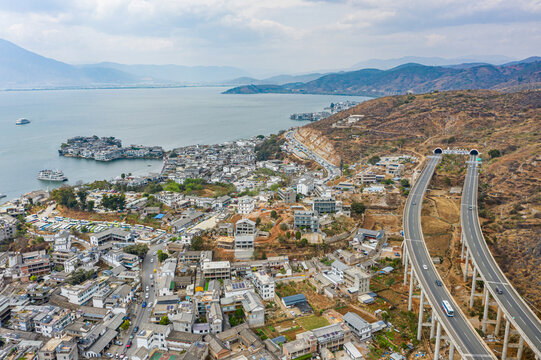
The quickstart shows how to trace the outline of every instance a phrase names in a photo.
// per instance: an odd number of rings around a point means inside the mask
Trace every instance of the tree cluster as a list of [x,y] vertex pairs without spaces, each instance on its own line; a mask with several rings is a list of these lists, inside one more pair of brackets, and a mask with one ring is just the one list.
[[119,210],[124,210],[126,202],[124,194],[114,194],[110,195],[106,194],[102,197],[101,204],[104,208],[109,209],[114,211]]
[[70,277],[67,281],[69,284],[73,285],[77,285],[82,283],[88,280],[96,277],[96,272],[92,270],[86,271],[83,269],[79,269],[75,271],[74,271]]
[[143,244],[133,244],[135,245],[130,245],[123,248],[123,251],[126,253],[136,255],[140,257],[140,258],[144,258],[148,251],[149,251],[149,247],[147,245]]
[[257,161],[262,161],[267,160],[273,158],[278,158],[281,152],[280,146],[284,143],[284,140],[279,138],[277,135],[273,134],[255,147],[255,152]]

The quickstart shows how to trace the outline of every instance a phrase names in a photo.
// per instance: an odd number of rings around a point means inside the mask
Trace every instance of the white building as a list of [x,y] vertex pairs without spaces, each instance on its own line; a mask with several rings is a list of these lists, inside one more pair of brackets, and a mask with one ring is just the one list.
[[238,213],[241,214],[249,214],[253,212],[255,208],[255,199],[252,198],[247,196],[243,196],[245,197],[241,197],[238,201]]
[[150,323],[146,323],[143,329],[139,331],[136,337],[136,342],[137,348],[143,347],[149,350],[154,349],[167,350],[166,338],[169,334],[171,330],[169,326],[154,324]]
[[274,299],[275,295],[275,282],[272,276],[270,276],[264,271],[253,272],[253,282],[256,289],[259,294],[263,300],[270,300]]
[[78,305],[82,305],[88,301],[101,289],[106,286],[107,286],[105,277],[100,279],[94,280],[95,279],[88,280],[81,284],[77,285],[71,285],[67,284],[61,286],[61,295],[67,298],[70,303]]
[[230,279],[231,275],[231,266],[229,261],[207,261],[203,262],[201,266],[203,275],[207,280],[218,279]]
[[132,233],[116,228],[111,228],[104,231],[94,234],[90,236],[90,240],[91,244],[95,246],[99,246],[108,241],[126,242],[130,242],[132,239]]
[[264,306],[259,295],[253,292],[248,292],[243,295],[243,299],[241,301],[248,325],[251,327],[257,327],[264,326],[265,322],[265,315]]

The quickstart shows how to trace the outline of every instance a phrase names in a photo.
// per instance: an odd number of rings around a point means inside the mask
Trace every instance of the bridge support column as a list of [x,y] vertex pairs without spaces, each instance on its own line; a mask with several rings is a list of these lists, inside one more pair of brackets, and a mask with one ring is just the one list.
[[474,265],[473,270],[472,279],[471,294],[469,306],[469,308],[472,308],[474,303],[474,298],[476,287],[476,280],[477,271]]
[[436,336],[435,349],[433,358],[435,359],[439,359],[440,344],[441,336],[441,323],[442,322],[438,321],[437,326]]
[[[404,277],[404,287],[407,283],[408,277],[408,265],[409,259],[406,257],[404,260],[405,264]],[[407,254],[407,252],[404,253]]]
[[500,307],[498,306],[496,323],[495,328],[494,334],[495,336],[499,336],[500,329],[502,316],[502,311]]
[[486,288],[485,284],[483,284],[483,290],[482,305],[485,305],[486,301],[487,286]]
[[521,360],[522,358],[524,347],[524,338],[521,336],[519,340],[519,343],[517,353],[517,360]]
[[464,275],[464,282],[468,281],[467,280],[468,272],[469,252],[469,251],[466,247],[466,256],[465,260]]
[[486,283],[484,288],[485,294],[484,299],[484,308],[482,324],[482,329],[483,333],[486,333],[487,325],[488,314],[490,293],[486,288]]
[[506,322],[505,331],[504,340],[502,352],[502,360],[506,360],[507,356],[507,352],[509,343],[510,323],[511,322],[507,319],[506,318]]
[[451,341],[450,340],[449,355],[449,360],[453,360],[454,358],[454,353],[455,347],[453,342]]
[[425,298],[424,292],[425,291],[421,290],[420,301],[419,313],[418,322],[417,336],[417,340],[421,340],[422,333],[422,329],[424,310],[424,296]]
[[411,311],[412,309],[412,299],[415,276],[413,270],[413,266],[412,269],[410,279],[409,295],[408,300],[408,311]]
[[430,341],[433,337],[434,339],[435,325],[436,320],[435,316],[435,312],[434,308],[432,308],[431,317],[430,334]]
[[463,233],[461,236],[461,244],[462,242],[461,249],[461,260],[464,260],[465,250],[465,243]]

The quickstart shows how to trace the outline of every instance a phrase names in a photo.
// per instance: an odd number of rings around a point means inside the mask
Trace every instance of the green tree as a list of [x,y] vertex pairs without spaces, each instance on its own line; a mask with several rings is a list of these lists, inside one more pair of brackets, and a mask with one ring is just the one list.
[[501,154],[500,150],[496,149],[492,149],[488,151],[488,155],[489,155],[491,159],[496,158],[501,156]]
[[123,248],[123,251],[126,253],[136,255],[140,257],[140,258],[144,258],[147,253],[148,253],[149,249],[148,245],[142,244],[133,244],[135,245],[130,245]]
[[302,235],[300,231],[296,231],[295,234],[295,238],[298,240],[300,240]]
[[167,253],[163,252],[162,250],[158,250],[157,253],[157,255],[159,262],[163,262],[164,261],[169,257]]
[[288,227],[286,223],[282,222],[280,225],[280,230],[285,231],[289,228]]
[[86,208],[86,204],[88,193],[87,191],[83,189],[79,189],[77,192],[77,197],[79,198],[80,208],[84,210]]
[[200,236],[194,236],[191,241],[191,250],[198,251],[203,250],[204,246],[204,242],[202,237]]
[[408,179],[404,178],[402,180],[401,178],[400,184],[401,182],[401,186],[406,187],[404,188],[410,187],[410,184]]
[[37,281],[37,276],[36,275],[32,275],[30,278],[30,281],[34,281],[33,282]]
[[375,155],[371,157],[368,161],[370,164],[374,165],[376,164],[381,160],[379,156]]
[[160,320],[159,324],[162,325],[168,325],[170,324],[170,320],[169,320],[168,316],[163,316]]
[[278,215],[276,211],[274,210],[272,210],[271,213],[271,218],[276,219],[274,220],[278,219]]
[[88,212],[92,212],[93,211],[95,206],[95,202],[92,200],[91,200],[87,202],[86,207],[86,208]]
[[258,227],[259,226],[261,222],[261,218],[259,216],[256,220],[256,227]]
[[129,320],[126,319],[120,326],[120,328],[123,332],[124,331],[128,330],[131,324]]
[[78,203],[77,199],[73,190],[73,188],[69,187],[62,187],[58,189],[54,189],[51,193],[51,196],[58,204],[66,207],[72,209],[77,207]]
[[351,206],[351,209],[354,214],[359,215],[363,214],[366,210],[366,206],[361,202],[354,201]]

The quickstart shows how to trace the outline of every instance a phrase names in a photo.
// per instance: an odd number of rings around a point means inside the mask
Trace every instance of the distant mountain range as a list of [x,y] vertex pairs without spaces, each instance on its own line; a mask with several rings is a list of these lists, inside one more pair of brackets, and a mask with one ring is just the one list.
[[63,88],[92,87],[137,86],[158,86],[212,84],[223,83],[230,79],[247,75],[245,71],[232,67],[206,66],[197,66],[193,67],[173,65],[126,65],[106,62],[97,64],[75,66],[42,56],[22,48],[8,41],[0,39],[0,89],[40,89]]
[[506,56],[496,55],[491,56],[468,56],[453,58],[429,57],[409,56],[391,59],[371,59],[359,62],[353,66],[348,70],[356,70],[370,68],[385,70],[391,69],[398,66],[409,63],[413,63],[430,66],[452,66],[458,64],[469,64],[473,63],[478,64],[484,64],[501,65],[515,60]]
[[[409,57],[387,60],[371,60],[355,65],[360,66],[372,65],[382,68],[399,63],[400,65],[388,70],[383,70],[371,68],[353,71],[331,71],[292,75],[284,74],[262,79],[255,79],[243,70],[235,67],[219,66],[141,65],[128,65],[109,62],[83,65],[72,65],[42,56],[22,48],[8,41],[0,39],[0,89],[39,89],[113,87],[205,85],[241,85],[225,93],[307,93],[361,95],[376,96],[401,93],[408,91],[418,92],[470,88],[493,88],[515,86],[523,87],[539,80],[539,62],[541,58],[536,57],[495,66],[483,61],[501,62],[509,59],[501,56],[481,57],[470,57],[454,59]],[[429,66],[416,63],[403,64],[404,61],[413,61],[439,66]],[[451,63],[459,60],[467,60],[460,63]]]
[[433,91],[468,89],[513,89],[538,88],[541,84],[541,58],[533,57],[524,60],[498,66],[487,64],[465,64],[454,66],[428,66],[414,63],[404,64],[388,70],[369,69],[347,72],[329,74],[308,82],[279,85],[272,84],[239,86],[224,92],[228,94],[279,93],[332,94],[369,96],[380,96],[402,94],[407,92],[422,93]]

